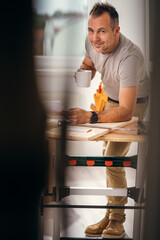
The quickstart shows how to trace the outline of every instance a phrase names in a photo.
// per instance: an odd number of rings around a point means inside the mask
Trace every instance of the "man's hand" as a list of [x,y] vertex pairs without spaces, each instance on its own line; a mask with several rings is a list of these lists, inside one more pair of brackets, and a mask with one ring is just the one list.
[[66,116],[68,120],[72,122],[74,124],[80,124],[87,123],[89,122],[92,115],[93,114],[89,111],[86,111],[82,109],[78,108],[72,108],[68,110]]
[[[83,61],[81,66],[80,67],[77,71],[80,70],[91,70],[92,71],[92,75],[91,79],[93,79],[95,75],[96,71],[95,67],[91,59],[88,59],[86,56]],[[77,82],[76,77],[76,71],[74,75],[75,81],[76,82]]]

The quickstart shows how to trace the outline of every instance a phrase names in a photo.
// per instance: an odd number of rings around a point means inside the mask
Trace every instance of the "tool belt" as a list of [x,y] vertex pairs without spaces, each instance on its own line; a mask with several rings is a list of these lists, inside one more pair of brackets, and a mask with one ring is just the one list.
[[[149,95],[145,97],[137,98],[136,104],[137,103],[138,105],[140,103],[144,103],[148,101],[149,99]],[[119,103],[119,101],[112,99],[109,97],[108,96],[108,100],[113,101],[111,102]]]
[[101,111],[103,110],[106,103],[108,99],[108,97],[104,90],[103,90],[102,86],[102,82],[101,82],[98,89],[97,89],[95,94],[94,95],[94,100],[95,104],[91,104],[90,107],[93,111]]

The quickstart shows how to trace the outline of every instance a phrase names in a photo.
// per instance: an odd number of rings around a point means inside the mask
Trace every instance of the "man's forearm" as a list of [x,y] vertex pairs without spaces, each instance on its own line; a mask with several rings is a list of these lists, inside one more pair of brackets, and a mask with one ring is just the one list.
[[131,119],[132,117],[132,113],[127,110],[126,108],[122,107],[114,107],[116,108],[107,109],[109,110],[104,110],[100,112],[97,112],[98,116],[98,122],[116,122],[127,121]]
[[[132,117],[132,115],[126,108],[122,107],[118,107],[110,109],[101,111],[102,112],[96,112],[98,116],[98,122],[106,123],[111,122],[117,122],[130,120]],[[80,124],[89,123],[91,119],[92,115],[91,111],[87,111],[80,108],[71,108],[67,113],[67,119],[71,121],[72,123],[76,124]]]

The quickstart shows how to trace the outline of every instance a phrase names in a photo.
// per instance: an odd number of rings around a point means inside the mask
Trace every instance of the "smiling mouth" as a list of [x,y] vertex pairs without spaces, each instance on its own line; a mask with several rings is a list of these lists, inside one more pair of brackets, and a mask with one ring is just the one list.
[[103,42],[92,42],[93,45],[97,47],[101,47],[103,44]]

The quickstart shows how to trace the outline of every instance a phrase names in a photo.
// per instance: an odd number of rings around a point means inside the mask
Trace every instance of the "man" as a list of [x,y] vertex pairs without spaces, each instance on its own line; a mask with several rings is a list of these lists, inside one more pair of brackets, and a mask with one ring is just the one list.
[[[119,20],[118,14],[115,8],[107,3],[96,3],[90,12],[88,23],[88,36],[86,40],[86,54],[80,69],[88,69],[92,70],[92,79],[95,75],[96,71],[100,71],[104,89],[109,98],[102,112],[92,112],[77,108],[70,109],[68,112],[68,117],[73,123],[77,124],[91,122],[91,123],[100,122],[111,122],[126,121],[131,119],[133,115],[138,116],[141,120],[144,118],[148,103],[148,80],[145,73],[144,60],[141,52],[139,48],[122,34],[120,33]],[[123,209],[107,209],[105,217],[101,221],[86,228],[85,233],[89,236],[97,236],[102,234],[102,237],[121,238],[126,234],[122,223],[125,221],[125,214]],[[126,188],[127,186],[125,174],[125,169],[121,167],[111,168],[113,167],[107,167],[106,171],[107,175],[107,186],[115,188]],[[105,142],[104,144],[103,155],[108,156],[125,156],[129,149],[131,143]],[[127,197],[108,197],[108,206],[124,206],[127,202]]]

